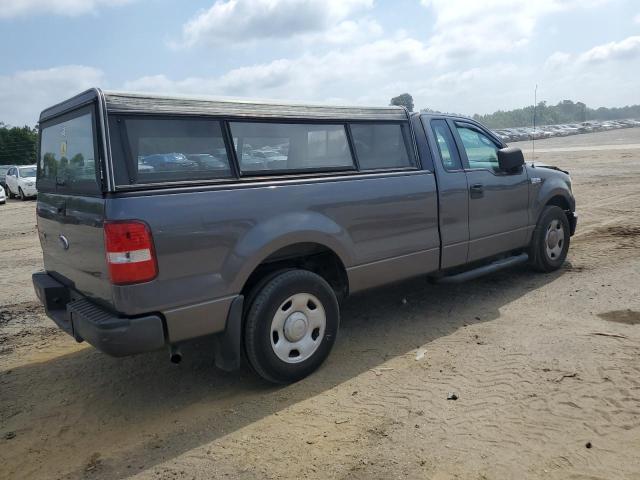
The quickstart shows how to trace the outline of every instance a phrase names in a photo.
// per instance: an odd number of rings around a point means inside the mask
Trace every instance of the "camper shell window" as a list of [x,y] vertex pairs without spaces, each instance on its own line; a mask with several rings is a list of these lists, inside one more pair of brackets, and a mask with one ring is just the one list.
[[95,127],[95,118],[93,106],[89,106],[67,114],[41,125],[40,144],[40,150],[37,167],[37,187],[40,192],[77,193],[95,195],[101,192],[100,186]]

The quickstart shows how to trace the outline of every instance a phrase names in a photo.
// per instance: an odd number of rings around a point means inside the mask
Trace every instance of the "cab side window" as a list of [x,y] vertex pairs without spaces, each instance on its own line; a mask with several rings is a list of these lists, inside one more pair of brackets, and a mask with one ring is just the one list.
[[490,138],[477,130],[457,123],[456,128],[464,147],[467,156],[469,169],[485,169],[493,171],[499,171],[499,166],[497,154],[498,148]]
[[431,123],[432,129],[437,142],[438,147],[444,168],[449,171],[460,170],[462,167],[460,159],[453,136],[445,120],[433,120]]

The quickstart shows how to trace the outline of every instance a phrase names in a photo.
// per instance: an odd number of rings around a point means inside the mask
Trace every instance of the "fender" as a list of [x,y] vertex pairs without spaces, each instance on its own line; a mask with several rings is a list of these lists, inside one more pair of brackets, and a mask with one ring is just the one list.
[[541,181],[537,183],[532,182],[530,199],[530,224],[535,226],[545,206],[555,197],[561,197],[566,203],[570,211],[575,211],[575,199],[571,191],[571,181],[569,175],[563,173],[556,170],[528,167],[529,179],[539,178]]
[[345,230],[329,218],[317,212],[292,212],[268,219],[256,225],[243,236],[235,246],[233,252],[227,258],[222,270],[222,275],[232,277],[229,282],[234,292],[240,292],[252,272],[267,258],[276,251],[293,244],[302,243],[312,243],[321,245],[335,252],[345,267],[352,265],[352,260],[349,252],[354,250],[353,241]]

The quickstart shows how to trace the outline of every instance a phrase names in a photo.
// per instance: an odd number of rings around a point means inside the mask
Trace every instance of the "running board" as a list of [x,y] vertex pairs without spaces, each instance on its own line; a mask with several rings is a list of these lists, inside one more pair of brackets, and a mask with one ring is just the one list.
[[477,268],[453,275],[441,277],[435,280],[438,283],[461,283],[507,268],[528,262],[528,257],[527,253],[522,253],[522,254],[498,260],[486,265],[481,266]]

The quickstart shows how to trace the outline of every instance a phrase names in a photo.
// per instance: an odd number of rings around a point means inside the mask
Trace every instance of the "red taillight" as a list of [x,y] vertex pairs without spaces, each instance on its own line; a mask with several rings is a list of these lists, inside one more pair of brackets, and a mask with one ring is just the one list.
[[111,282],[118,285],[136,283],[152,280],[157,274],[157,266],[151,233],[146,223],[136,221],[105,222],[104,227],[106,256]]

